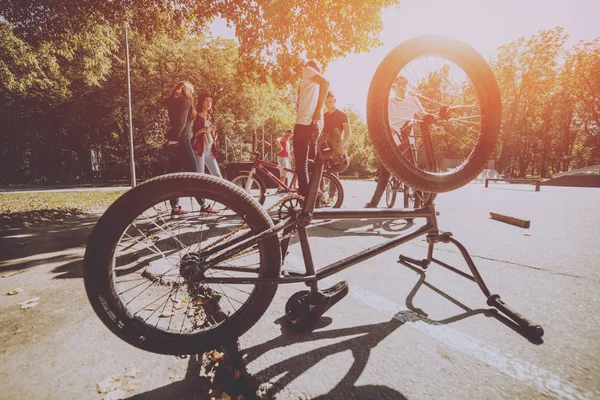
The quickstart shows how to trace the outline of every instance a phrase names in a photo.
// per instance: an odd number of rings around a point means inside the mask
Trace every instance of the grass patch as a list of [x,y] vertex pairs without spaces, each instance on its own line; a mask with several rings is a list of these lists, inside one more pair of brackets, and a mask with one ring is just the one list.
[[88,213],[102,212],[124,192],[124,190],[107,191],[101,190],[80,191],[82,192],[19,193],[0,194],[0,227],[5,228],[11,227],[26,226],[37,223],[59,221],[72,216]]

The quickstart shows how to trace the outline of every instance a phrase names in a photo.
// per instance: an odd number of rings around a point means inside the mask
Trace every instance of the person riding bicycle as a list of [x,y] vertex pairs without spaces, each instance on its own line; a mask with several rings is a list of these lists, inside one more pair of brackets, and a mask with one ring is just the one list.
[[[403,155],[408,158],[413,164],[416,160],[416,155],[414,151],[415,142],[412,134],[413,125],[415,114],[427,114],[417,97],[409,94],[407,90],[408,81],[403,75],[397,77],[392,86],[394,97],[390,98],[388,104],[388,116],[393,133],[394,140]],[[378,176],[376,189],[370,201],[366,203],[365,208],[377,208],[386,187],[388,181],[391,175],[382,162],[378,166],[377,176]]]

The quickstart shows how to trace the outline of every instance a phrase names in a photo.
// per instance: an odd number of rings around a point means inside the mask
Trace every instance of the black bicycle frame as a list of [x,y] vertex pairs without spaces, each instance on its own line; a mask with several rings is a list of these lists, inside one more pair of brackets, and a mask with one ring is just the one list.
[[[318,183],[321,179],[323,171],[323,163],[318,159],[315,163],[315,169],[311,177],[308,194],[302,210],[298,210],[297,214],[283,220],[271,228],[258,234],[254,235],[247,233],[228,242],[210,249],[211,257],[205,260],[205,268],[212,268],[216,270],[233,270],[234,267],[217,266],[219,263],[242,251],[257,245],[260,241],[287,228],[293,227],[297,229],[306,270],[304,275],[274,278],[228,277],[217,278],[205,277],[202,283],[255,284],[280,284],[304,282],[314,290],[318,290],[316,282],[322,279],[385,251],[424,235],[437,233],[437,225],[436,212],[432,205],[427,205],[423,208],[417,209],[368,209],[346,210],[337,209],[315,210],[318,191]],[[348,219],[404,219],[425,218],[426,223],[422,226],[372,247],[316,270],[315,269],[306,230],[311,220]],[[200,253],[201,259],[206,255]],[[306,219],[305,223],[299,222]],[[238,271],[244,269],[236,268]]]

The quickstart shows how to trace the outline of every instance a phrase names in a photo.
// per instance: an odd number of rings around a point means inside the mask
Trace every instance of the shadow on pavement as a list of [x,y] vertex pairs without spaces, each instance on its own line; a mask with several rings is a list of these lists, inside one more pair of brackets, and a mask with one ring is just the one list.
[[159,400],[167,399],[190,400],[196,400],[206,399],[209,392],[209,388],[210,382],[208,378],[200,376],[202,365],[202,355],[193,355],[189,357],[187,370],[184,379],[156,389],[142,393],[140,393],[128,398],[128,400]]
[[[398,318],[394,317],[390,321],[378,324],[365,325],[356,327],[306,333],[297,335],[292,333],[288,330],[283,317],[275,321],[281,326],[281,336],[256,346],[242,350],[242,357],[247,364],[270,350],[286,346],[293,343],[308,342],[350,336],[361,335],[300,354],[270,366],[254,375],[253,379],[258,383],[274,381],[276,376],[282,376],[263,394],[263,398],[272,398],[291,382],[322,360],[331,355],[348,351],[352,352],[354,362],[347,374],[328,394],[318,397],[320,399],[375,398],[380,399],[405,399],[402,394],[391,388],[383,386],[354,386],[367,365],[371,350],[379,343],[405,323]],[[329,324],[330,319],[324,316],[316,328],[322,327]]]
[[52,263],[64,263],[56,268],[53,272],[60,274],[57,278],[69,278],[82,277],[82,256],[88,236],[99,217],[95,215],[84,215],[67,219],[65,221],[42,224],[35,224],[28,227],[6,229],[0,232],[0,274],[17,271],[23,271],[40,265]]

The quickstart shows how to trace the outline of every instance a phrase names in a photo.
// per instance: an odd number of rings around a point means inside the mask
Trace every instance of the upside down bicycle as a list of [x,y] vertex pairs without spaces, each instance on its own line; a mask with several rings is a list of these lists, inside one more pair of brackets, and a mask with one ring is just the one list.
[[[89,238],[84,261],[84,281],[89,300],[103,323],[120,338],[141,349],[164,354],[189,354],[201,352],[235,339],[251,328],[265,312],[280,284],[303,283],[309,288],[298,292],[287,301],[285,312],[292,327],[309,330],[323,313],[349,292],[345,281],[325,289],[319,288],[319,281],[341,270],[424,235],[428,243],[427,257],[421,261],[400,255],[401,261],[424,269],[435,263],[477,283],[489,306],[494,307],[516,323],[529,336],[541,338],[543,329],[517,313],[488,289],[465,247],[450,234],[439,230],[434,202],[435,194],[456,189],[476,177],[492,154],[499,133],[501,110],[499,89],[490,68],[477,52],[461,41],[433,36],[425,36],[410,40],[396,47],[381,63],[372,80],[367,103],[367,120],[370,137],[383,163],[398,179],[417,190],[433,194],[419,207],[412,209],[315,209],[324,162],[317,158],[306,198],[297,206],[298,195],[292,194],[280,202],[277,217],[272,217],[242,188],[230,182],[209,175],[185,173],[160,176],[135,187],[116,200],[101,217]],[[313,220],[357,218],[387,219],[404,218],[422,221],[407,232],[332,264],[316,269],[312,258],[307,229]],[[415,120],[413,135],[414,148],[424,152],[435,150],[435,154],[423,154],[437,162],[420,164],[410,160],[394,142],[388,109],[391,86],[400,74],[407,79],[408,90],[421,99],[427,114]],[[433,257],[435,245],[441,242],[456,246],[465,259],[470,275]],[[306,271],[300,274],[282,270],[291,238],[294,233],[298,236]],[[178,197],[192,210],[189,214],[171,217],[168,199]],[[195,198],[203,198],[221,211],[217,214],[204,213]],[[460,161],[457,167],[449,171],[436,167],[448,158]],[[430,142],[431,146],[419,146],[419,142]]]

